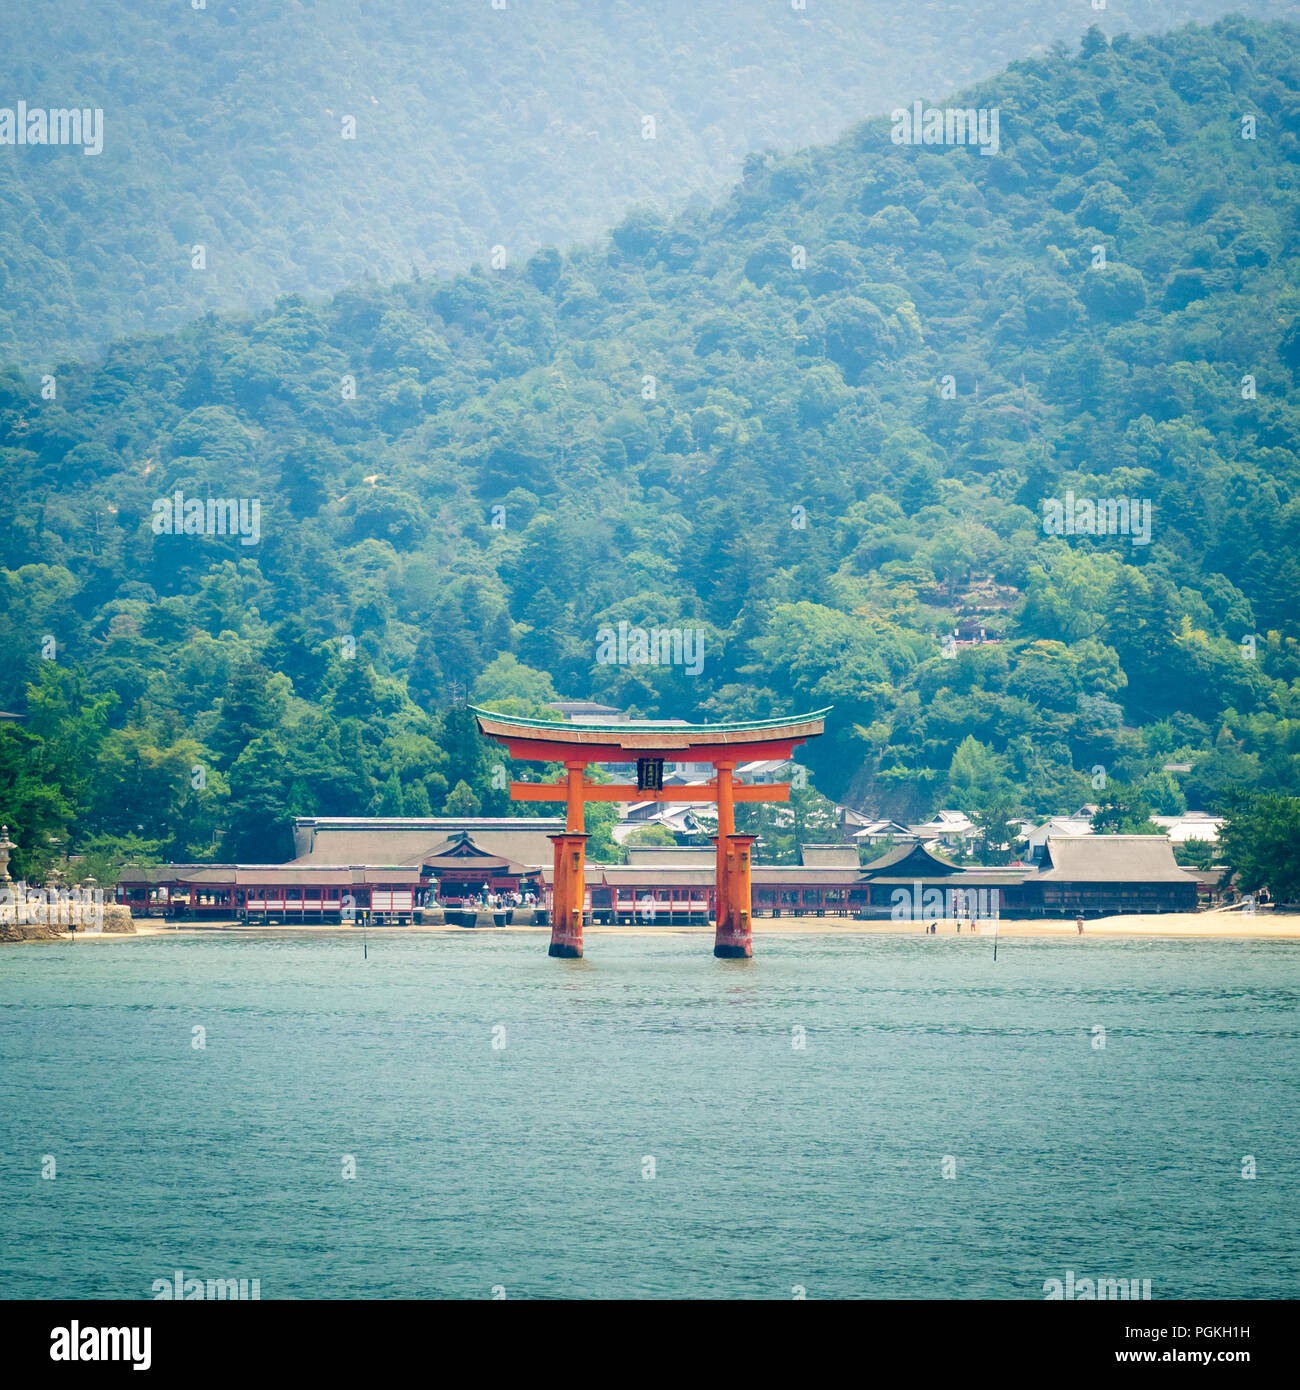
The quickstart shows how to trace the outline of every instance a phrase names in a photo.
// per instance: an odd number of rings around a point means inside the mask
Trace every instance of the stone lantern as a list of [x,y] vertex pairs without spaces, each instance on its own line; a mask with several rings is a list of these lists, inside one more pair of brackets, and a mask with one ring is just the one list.
[[10,854],[17,846],[9,839],[8,826],[0,826],[0,885],[8,885],[13,883],[8,871]]

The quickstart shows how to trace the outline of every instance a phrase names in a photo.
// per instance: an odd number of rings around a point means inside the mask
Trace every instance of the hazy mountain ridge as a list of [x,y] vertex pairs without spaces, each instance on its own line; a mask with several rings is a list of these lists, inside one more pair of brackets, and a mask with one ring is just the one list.
[[[201,11],[178,0],[105,0],[77,11],[62,0],[36,0],[0,15],[0,105],[85,106],[104,110],[104,152],[90,158],[73,149],[0,147],[0,360],[40,369],[126,333],[173,328],[205,311],[267,306],[279,292],[324,292],[371,277],[382,282],[486,261],[498,245],[517,263],[542,244],[598,235],[634,201],[680,207],[691,192],[719,193],[734,178],[747,151],[832,139],[857,117],[918,97],[933,97],[1095,23],[1114,29],[1163,27],[1175,17],[1166,4],[1067,5],[1031,0],[909,7],[855,0],[813,0],[800,12],[784,0],[749,3],[511,0],[502,12],[485,0],[448,0],[433,12],[412,0],[307,0],[267,7],[209,0]],[[1226,7],[1221,0],[1179,6],[1176,18],[1212,18]],[[1251,14],[1283,13],[1285,0],[1249,0]],[[656,118],[655,139],[642,138],[645,115]],[[344,140],[342,121],[356,119],[355,139]],[[203,247],[204,269],[191,268],[195,246]]]

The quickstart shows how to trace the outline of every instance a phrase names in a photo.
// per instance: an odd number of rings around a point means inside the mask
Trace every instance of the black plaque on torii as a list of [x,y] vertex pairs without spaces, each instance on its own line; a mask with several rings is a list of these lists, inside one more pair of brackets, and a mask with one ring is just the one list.
[[664,760],[660,758],[646,758],[637,760],[637,791],[661,791],[663,787],[663,772]]

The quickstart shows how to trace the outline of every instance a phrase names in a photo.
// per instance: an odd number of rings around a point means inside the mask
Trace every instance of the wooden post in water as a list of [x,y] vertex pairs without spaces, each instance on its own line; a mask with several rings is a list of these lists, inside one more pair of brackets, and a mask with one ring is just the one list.
[[[719,912],[716,925],[714,955],[719,958],[752,958],[752,923],[751,852],[757,836],[731,834],[726,839],[724,861],[726,914]],[[720,846],[723,838],[718,836]]]
[[585,904],[585,849],[583,776],[586,763],[579,761],[565,761],[566,827],[564,833],[550,837],[554,846],[554,878],[551,939],[548,954],[553,957],[581,958],[583,954],[583,915]]
[[730,919],[728,860],[731,837],[735,834],[733,780],[734,763],[720,761],[715,764],[716,779],[717,829],[715,841],[715,955],[730,955],[731,951],[720,951],[719,947],[729,929]]

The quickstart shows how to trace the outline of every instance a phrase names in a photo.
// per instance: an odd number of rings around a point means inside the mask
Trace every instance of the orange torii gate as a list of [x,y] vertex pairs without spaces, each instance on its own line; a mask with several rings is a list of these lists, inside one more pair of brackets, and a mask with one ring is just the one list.
[[[707,725],[643,721],[603,724],[518,718],[471,706],[482,734],[505,745],[513,759],[563,763],[564,783],[511,783],[511,799],[566,803],[566,829],[550,838],[554,846],[554,878],[551,956],[577,958],[583,955],[584,863],[585,854],[584,803],[588,801],[715,801],[718,808],[715,884],[715,957],[752,956],[750,858],[754,837],[735,834],[734,803],[788,801],[789,784],[761,786],[734,783],[733,775],[737,762],[791,757],[794,747],[823,732],[826,709],[799,716]],[[662,786],[664,760],[713,764],[716,779],[701,786]],[[589,763],[637,763],[637,785],[597,784],[583,779]]]

